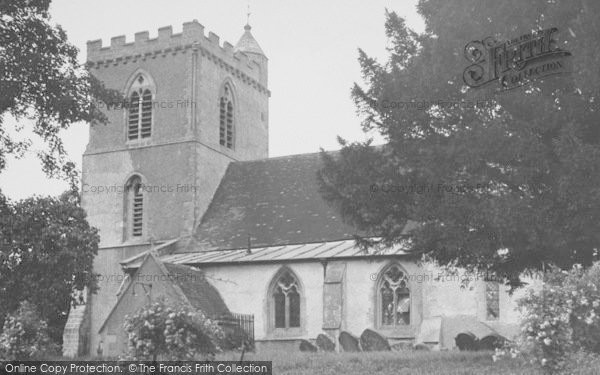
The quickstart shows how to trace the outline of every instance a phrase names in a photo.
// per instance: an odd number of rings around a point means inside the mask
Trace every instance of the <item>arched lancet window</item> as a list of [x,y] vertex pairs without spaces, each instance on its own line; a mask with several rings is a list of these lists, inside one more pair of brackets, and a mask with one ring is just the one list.
[[232,149],[234,144],[234,107],[233,94],[230,85],[225,83],[219,102],[219,132],[220,144],[228,148]]
[[143,186],[141,178],[136,175],[130,178],[125,186],[125,219],[126,223],[125,228],[125,237],[128,238],[140,237],[143,235],[144,211],[144,201]]
[[133,81],[129,90],[129,108],[127,116],[127,140],[130,141],[146,138],[150,138],[152,129],[153,86],[149,78],[142,74],[138,74]]
[[295,275],[288,269],[283,269],[274,278],[270,292],[271,306],[271,317],[272,327],[278,329],[299,328],[301,325],[301,294],[300,285]]
[[380,276],[377,290],[378,296],[379,325],[383,327],[390,327],[410,325],[410,308],[411,302],[407,276],[401,267],[396,264],[392,264],[383,270]]

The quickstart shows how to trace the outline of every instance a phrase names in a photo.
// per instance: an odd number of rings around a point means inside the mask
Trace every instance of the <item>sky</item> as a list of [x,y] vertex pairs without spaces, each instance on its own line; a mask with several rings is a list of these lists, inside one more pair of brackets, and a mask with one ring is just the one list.
[[[104,0],[100,1],[78,0],[53,0],[50,10],[52,22],[60,25],[66,30],[69,40],[80,49],[79,60],[85,62],[86,41],[102,39],[105,46],[110,44],[110,37],[126,34],[127,42],[132,41],[134,33],[148,30],[151,38],[156,37],[158,28],[172,24],[174,33],[181,32],[183,23],[196,19],[205,26],[205,33],[212,32],[234,45],[242,34],[250,4],[252,33],[269,59],[269,88],[271,92],[269,107],[269,156],[316,152],[321,148],[328,150],[338,149],[337,136],[353,141],[365,140],[368,136],[362,132],[354,103],[349,95],[353,82],[362,83],[357,58],[359,48],[380,61],[385,61],[387,57],[384,27],[386,7],[405,18],[408,26],[419,32],[424,30],[424,22],[416,10],[417,0],[249,0],[126,0]],[[0,175],[0,190],[13,201],[34,195],[57,195],[67,189],[67,182],[46,178],[34,154],[35,148],[22,159],[9,159],[7,168]],[[77,123],[61,135],[70,158],[80,167],[82,156],[89,138],[87,123]]]

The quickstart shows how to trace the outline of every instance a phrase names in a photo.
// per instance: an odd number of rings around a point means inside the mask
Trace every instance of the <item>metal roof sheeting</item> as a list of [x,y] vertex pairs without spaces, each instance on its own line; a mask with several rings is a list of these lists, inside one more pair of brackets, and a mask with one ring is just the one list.
[[[162,256],[160,261],[176,264],[225,264],[292,261],[326,259],[383,256],[406,255],[408,247],[407,243],[388,248],[371,250],[367,253],[357,247],[354,240],[342,240],[338,241],[263,247],[252,248],[250,252],[246,249],[240,249],[185,253],[178,253]],[[127,267],[136,267],[134,264]]]

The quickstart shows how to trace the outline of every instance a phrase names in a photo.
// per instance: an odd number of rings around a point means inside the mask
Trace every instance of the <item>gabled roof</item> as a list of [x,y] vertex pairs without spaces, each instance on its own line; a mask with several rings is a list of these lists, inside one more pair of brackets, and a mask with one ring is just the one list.
[[139,267],[130,279],[128,284],[123,292],[118,296],[118,300],[114,305],[101,326],[98,332],[102,332],[104,328],[112,317],[120,304],[126,303],[126,296],[130,294],[130,289],[134,287],[136,283],[135,280],[138,274],[145,272],[146,265],[153,263],[156,265],[163,277],[156,278],[162,282],[166,282],[171,284],[179,301],[186,303],[202,312],[209,318],[214,319],[229,316],[230,312],[217,289],[207,281],[203,272],[195,268],[183,265],[166,263],[162,262],[154,252],[150,251],[144,257]]
[[141,264],[147,255],[152,252],[159,257],[165,254],[169,254],[175,252],[177,248],[186,246],[184,245],[185,241],[181,238],[175,238],[161,243],[149,249],[119,262],[122,266],[126,266],[134,263]]
[[343,222],[340,214],[321,197],[316,173],[323,167],[320,153],[312,153],[265,159],[261,160],[230,163],[210,205],[194,233],[193,239],[185,249],[179,249],[174,253],[246,248],[250,237],[251,248],[281,245],[336,241],[354,238],[357,233],[354,227]]
[[244,28],[245,30],[244,34],[240,38],[235,47],[235,51],[241,51],[247,53],[252,53],[261,55],[266,56],[262,50],[258,43],[253,36],[251,32],[251,26],[247,24]]
[[230,312],[217,289],[207,281],[204,273],[200,270],[189,266],[164,262],[164,266],[171,281],[179,287],[191,305],[195,308],[201,311],[207,316],[212,318],[217,317],[228,316]]

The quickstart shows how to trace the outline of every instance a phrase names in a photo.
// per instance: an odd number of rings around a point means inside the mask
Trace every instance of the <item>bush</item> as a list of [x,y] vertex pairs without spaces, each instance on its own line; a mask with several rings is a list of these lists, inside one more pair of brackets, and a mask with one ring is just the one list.
[[252,341],[249,338],[246,332],[238,325],[234,324],[235,325],[225,325],[222,327],[225,335],[221,345],[222,349],[227,351],[238,350],[249,350],[253,349]]
[[55,355],[59,352],[57,345],[53,343],[49,337],[47,323],[40,318],[40,316],[31,303],[23,301],[15,313],[7,315],[3,325],[2,333],[0,336],[0,357],[4,360],[24,360],[41,359],[48,355]]
[[549,373],[557,372],[563,370],[570,365],[569,361],[577,353],[600,353],[600,264],[596,263],[585,271],[581,266],[575,266],[569,272],[553,269],[545,275],[545,282],[543,288],[539,291],[532,291],[518,303],[524,315],[522,323],[522,336],[519,341],[519,350],[524,354],[530,357]]
[[166,300],[159,301],[144,307],[132,316],[127,316],[124,327],[129,337],[128,359],[143,360],[188,360],[204,358],[221,350],[219,344],[224,338],[223,332],[216,323],[205,317],[203,313],[182,304],[174,306],[168,305]]

